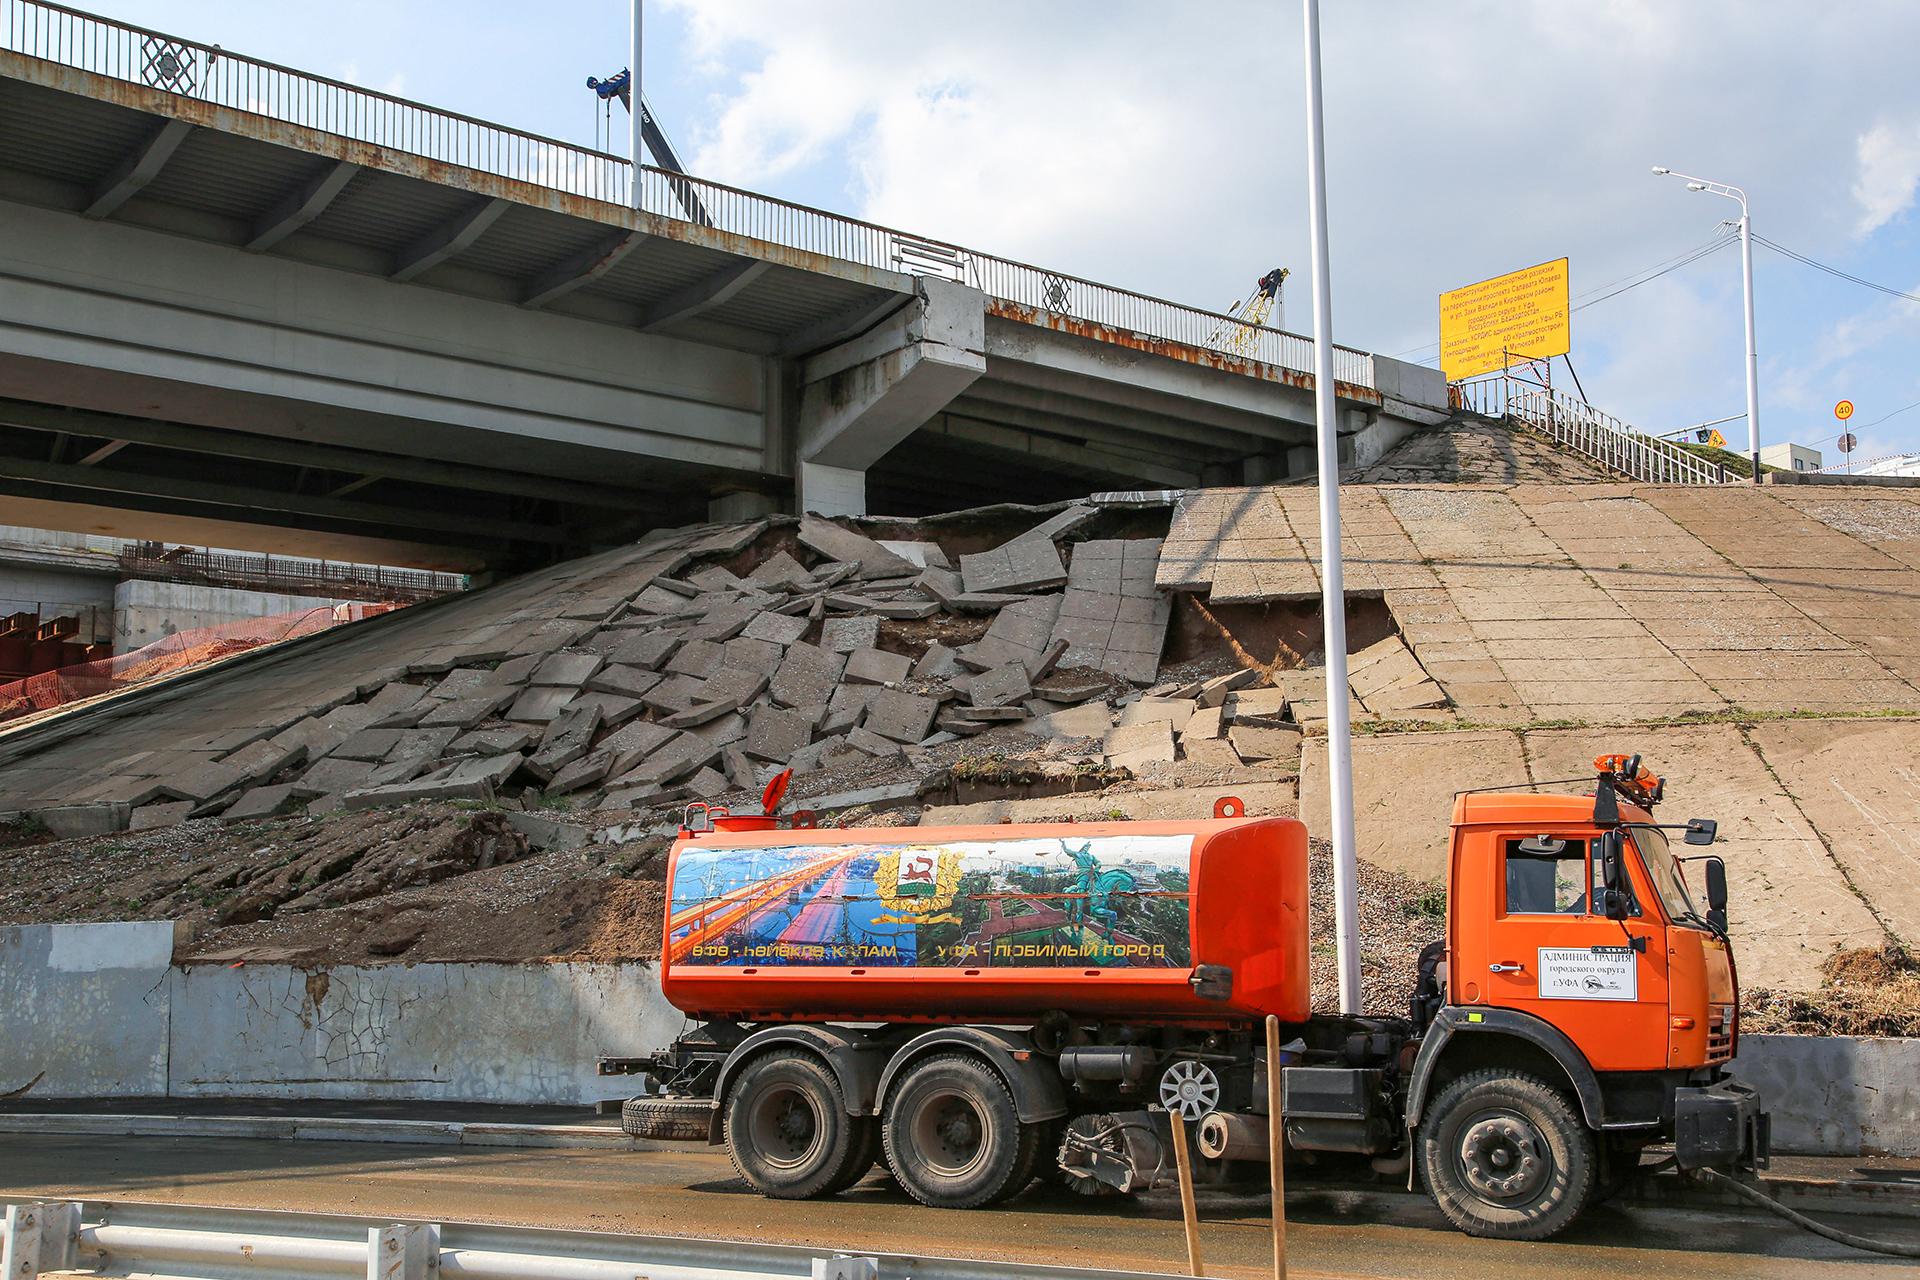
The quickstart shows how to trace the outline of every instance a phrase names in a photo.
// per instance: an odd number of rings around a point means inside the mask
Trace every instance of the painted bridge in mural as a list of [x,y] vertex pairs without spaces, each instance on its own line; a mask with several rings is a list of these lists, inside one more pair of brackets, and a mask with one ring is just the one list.
[[[466,567],[625,535],[638,528],[793,505],[830,513],[919,513],[996,500],[1045,500],[1102,488],[1261,482],[1312,470],[1311,342],[1193,308],[649,166],[37,0],[0,3],[0,486],[16,522],[268,547],[346,558]],[[1446,406],[1439,372],[1342,347],[1335,353],[1344,449],[1363,461]]]

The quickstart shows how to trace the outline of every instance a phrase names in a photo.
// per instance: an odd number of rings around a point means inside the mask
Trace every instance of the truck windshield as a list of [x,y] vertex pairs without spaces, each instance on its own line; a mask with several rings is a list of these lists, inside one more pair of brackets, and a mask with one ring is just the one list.
[[1669,917],[1677,921],[1700,921],[1700,915],[1691,900],[1680,868],[1671,854],[1665,833],[1657,828],[1636,825],[1631,828],[1634,841],[1640,851],[1650,877]]

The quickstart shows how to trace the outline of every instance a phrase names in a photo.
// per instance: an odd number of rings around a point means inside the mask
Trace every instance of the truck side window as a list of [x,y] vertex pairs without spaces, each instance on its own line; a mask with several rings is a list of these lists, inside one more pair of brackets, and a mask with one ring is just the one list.
[[1505,841],[1506,914],[1585,914],[1589,912],[1589,889],[1588,848],[1585,840],[1545,836],[1537,836]]

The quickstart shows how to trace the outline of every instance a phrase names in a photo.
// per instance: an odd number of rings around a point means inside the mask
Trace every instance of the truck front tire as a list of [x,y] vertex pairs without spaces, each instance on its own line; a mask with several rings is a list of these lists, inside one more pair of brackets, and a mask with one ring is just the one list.
[[870,1166],[872,1150],[860,1141],[859,1126],[864,1121],[847,1113],[840,1088],[832,1071],[818,1058],[802,1051],[776,1050],[755,1058],[742,1070],[725,1103],[725,1136],[728,1153],[738,1173],[760,1193],[771,1198],[802,1199],[831,1194],[851,1184],[845,1180],[865,1150]]
[[1567,1095],[1538,1077],[1495,1069],[1472,1072],[1450,1083],[1428,1109],[1420,1130],[1419,1155],[1426,1186],[1442,1213],[1460,1230],[1475,1237],[1539,1241],[1562,1231],[1586,1208],[1594,1193],[1596,1156],[1593,1138]]
[[1012,1094],[997,1072],[983,1060],[966,1054],[942,1054],[915,1063],[891,1091],[886,1103],[882,1135],[888,1165],[904,1190],[925,1205],[947,1208],[976,1208],[1017,1193],[1032,1179],[1038,1144],[1037,1126],[1024,1126],[1019,1119]]

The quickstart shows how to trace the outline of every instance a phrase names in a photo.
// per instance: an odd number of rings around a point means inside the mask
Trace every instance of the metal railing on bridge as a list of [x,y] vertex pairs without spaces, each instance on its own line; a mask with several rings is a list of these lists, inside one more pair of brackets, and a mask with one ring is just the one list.
[[1492,417],[1503,417],[1539,432],[1625,476],[1648,483],[1706,485],[1722,485],[1742,478],[1729,473],[1724,465],[1708,461],[1674,443],[1642,433],[1620,419],[1551,388],[1506,371],[1499,375],[1453,384],[1449,394],[1454,406]]
[[[0,48],[386,149],[615,205],[628,204],[633,167],[627,158],[494,123],[42,0],[0,0]],[[1311,374],[1312,339],[1263,326],[1245,326],[1236,318],[662,169],[640,166],[641,209],[660,216],[685,220],[692,208],[700,225],[802,251],[909,274],[937,275],[971,285],[1043,325],[1069,319],[1099,338],[1101,329],[1216,351],[1229,350],[1220,334],[1234,334],[1230,351],[1297,374]],[[1335,380],[1369,390],[1376,388],[1372,354],[1336,345]]]

